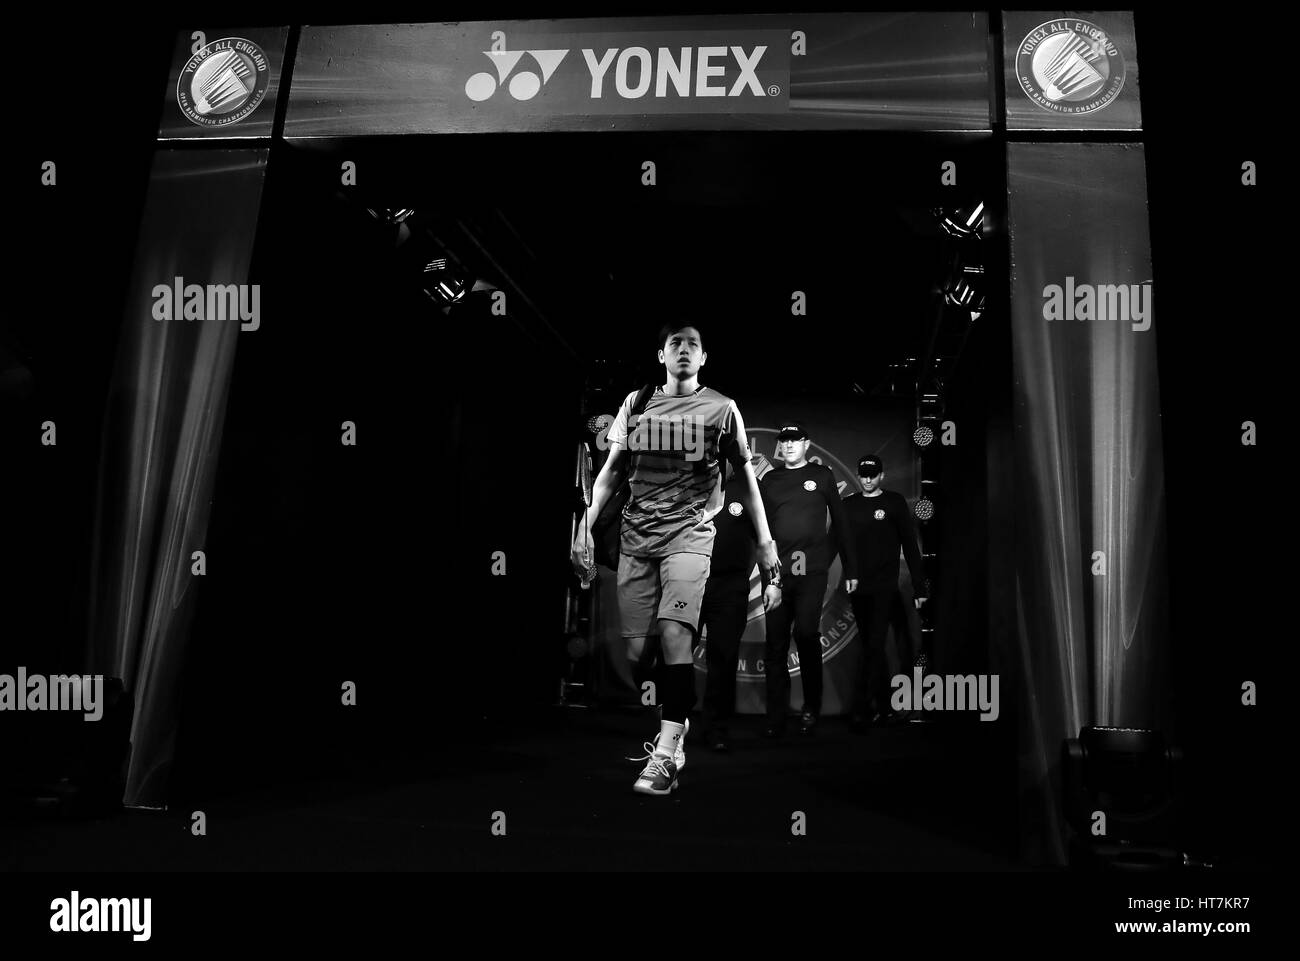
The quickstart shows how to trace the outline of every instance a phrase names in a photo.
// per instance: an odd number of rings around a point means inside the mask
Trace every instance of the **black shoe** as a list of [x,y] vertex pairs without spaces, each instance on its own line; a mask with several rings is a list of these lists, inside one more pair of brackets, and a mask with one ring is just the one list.
[[717,753],[725,753],[729,752],[729,741],[728,732],[722,728],[715,728],[710,732],[709,741],[711,749]]
[[900,715],[891,710],[882,712],[878,711],[871,717],[871,726],[878,727],[892,726],[900,720]]
[[799,734],[806,737],[816,735],[817,716],[810,713],[806,712],[801,715],[801,725],[799,730]]
[[850,730],[855,734],[864,734],[870,731],[871,726],[871,718],[863,714],[853,714],[850,718]]
[[785,731],[784,725],[779,723],[767,724],[763,732],[763,737],[769,739],[779,739],[784,737]]

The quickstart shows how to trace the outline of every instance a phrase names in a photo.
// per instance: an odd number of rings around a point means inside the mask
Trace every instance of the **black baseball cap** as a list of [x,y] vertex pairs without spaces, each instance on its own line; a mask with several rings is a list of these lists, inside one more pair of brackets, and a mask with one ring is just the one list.
[[780,429],[777,436],[779,440],[787,440],[806,439],[808,436],[807,432],[801,422],[790,420],[782,421]]
[[873,477],[878,475],[883,472],[883,462],[878,456],[872,455],[868,455],[861,458],[858,465],[858,472],[860,476]]

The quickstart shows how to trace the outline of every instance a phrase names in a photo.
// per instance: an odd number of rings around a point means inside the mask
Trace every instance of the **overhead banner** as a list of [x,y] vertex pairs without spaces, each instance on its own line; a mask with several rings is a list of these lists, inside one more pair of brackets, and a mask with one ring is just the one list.
[[845,129],[962,131],[990,129],[987,15],[967,12],[820,15],[738,16],[304,27],[299,42],[285,126],[286,138],[435,133],[622,130]]

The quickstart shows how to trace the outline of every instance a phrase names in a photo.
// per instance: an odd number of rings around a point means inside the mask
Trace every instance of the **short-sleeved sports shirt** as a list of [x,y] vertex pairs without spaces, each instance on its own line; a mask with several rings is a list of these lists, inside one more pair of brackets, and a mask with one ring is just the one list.
[[[712,517],[722,508],[721,459],[728,438],[737,438],[743,431],[743,422],[734,401],[717,391],[702,385],[689,395],[666,395],[659,386],[649,399],[642,415],[628,423],[636,392],[628,394],[606,438],[629,451],[632,459],[629,475],[630,496],[623,513],[621,553],[641,557],[661,557],[680,552],[711,555],[715,530]],[[735,452],[736,459],[750,457],[747,444]]]

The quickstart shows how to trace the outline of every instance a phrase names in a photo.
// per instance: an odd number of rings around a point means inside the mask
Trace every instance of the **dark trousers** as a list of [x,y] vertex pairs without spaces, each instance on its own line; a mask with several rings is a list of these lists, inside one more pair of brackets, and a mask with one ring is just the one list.
[[822,703],[822,656],[820,623],[828,575],[824,572],[815,575],[784,576],[781,604],[766,615],[765,669],[767,712],[769,723],[783,724],[789,708],[790,684],[787,662],[792,627],[799,663],[804,695],[803,712],[819,717]]
[[741,640],[746,628],[750,587],[750,572],[727,573],[713,572],[708,579],[701,609],[701,622],[707,633],[706,661],[707,675],[704,705],[709,724],[714,727],[722,727],[734,715],[736,698],[736,675]]
[[[863,643],[861,665],[854,700],[853,714],[869,715],[873,709],[886,712],[890,710],[891,687],[885,650],[885,643],[889,626],[896,614],[903,613],[901,593],[896,587],[861,589],[849,596],[860,636]],[[910,661],[904,648],[907,628],[905,616],[894,621],[898,638],[900,659],[910,668]]]

